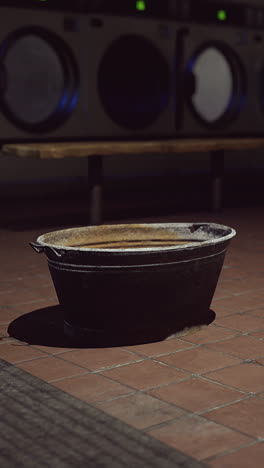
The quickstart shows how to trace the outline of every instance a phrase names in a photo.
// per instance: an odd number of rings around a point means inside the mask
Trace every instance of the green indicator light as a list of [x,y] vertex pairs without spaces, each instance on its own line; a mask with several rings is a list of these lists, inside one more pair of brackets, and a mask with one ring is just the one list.
[[217,17],[219,21],[226,21],[227,19],[227,12],[224,10],[218,10],[217,13]]
[[140,0],[136,2],[136,9],[139,11],[145,11],[146,9],[146,2],[144,0]]

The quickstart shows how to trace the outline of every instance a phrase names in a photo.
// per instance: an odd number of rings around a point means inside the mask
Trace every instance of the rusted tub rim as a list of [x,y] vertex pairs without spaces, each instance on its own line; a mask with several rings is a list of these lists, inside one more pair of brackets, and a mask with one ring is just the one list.
[[[44,247],[48,247],[54,249],[60,249],[64,251],[69,251],[104,254],[102,253],[123,254],[128,254],[160,252],[175,251],[198,248],[196,247],[202,248],[228,241],[236,235],[236,231],[232,228],[225,225],[202,221],[204,222],[186,223],[148,223],[126,224],[115,224],[92,226],[88,226],[73,228],[69,228],[61,230],[49,232],[38,237],[36,242]],[[149,226],[155,228],[170,229],[175,228],[173,229],[195,226],[199,226],[207,226],[213,229],[229,232],[228,234],[224,234],[220,237],[210,238],[202,242],[196,242],[183,244],[169,247],[147,247],[125,248],[109,248],[75,247],[64,245],[54,244],[46,242],[45,237],[53,235],[66,233],[74,229],[80,232],[85,231],[90,228],[94,230],[98,227],[111,226],[116,228]]]

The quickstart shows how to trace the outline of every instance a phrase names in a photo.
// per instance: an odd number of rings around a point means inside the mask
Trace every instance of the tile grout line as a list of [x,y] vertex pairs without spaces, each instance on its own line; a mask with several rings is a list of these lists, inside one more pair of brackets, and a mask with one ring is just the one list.
[[[222,383],[217,382],[207,377],[203,374],[199,374],[193,373],[185,369],[175,367],[160,361],[156,358],[163,356],[162,355],[151,357],[146,356],[142,359],[120,364],[118,365],[108,366],[104,368],[97,369],[93,371],[88,369],[87,368],[62,358],[61,355],[65,355],[68,351],[63,352],[55,355],[50,355],[44,351],[45,355],[40,357],[34,358],[33,359],[14,362],[14,364],[18,364],[24,362],[37,361],[35,360],[43,359],[47,357],[51,357],[59,359],[63,361],[71,364],[81,369],[88,371],[87,373],[92,373],[96,374],[104,372],[105,370],[109,370],[129,365],[134,363],[141,362],[149,360],[172,368],[188,374],[188,377],[172,382],[187,380],[191,377],[201,378],[225,387],[235,390],[242,391],[234,387],[228,386]],[[214,369],[208,373],[212,372],[225,369],[225,368],[232,367],[232,366],[225,366],[224,368]],[[197,345],[186,349],[188,350],[204,346],[206,345]],[[252,360],[244,360],[237,365],[240,365],[246,362],[252,362]],[[185,350],[179,350],[171,353],[165,355],[174,354]],[[161,388],[163,385],[159,386],[151,387],[152,388]],[[26,345],[31,347],[35,350],[34,346]],[[127,351],[131,354],[134,352]],[[63,378],[58,380],[64,380]],[[37,350],[41,352],[43,351]]]
[[[122,383],[109,377],[104,375],[103,377],[105,377],[112,382],[119,383],[120,383],[133,390],[134,390],[135,393],[139,393],[146,394],[151,391],[166,387],[181,382],[190,380],[194,378],[200,378],[202,377],[198,374],[189,374],[189,376],[185,378],[174,380],[165,384],[159,385],[153,387],[149,387],[142,389],[137,389],[134,387],[129,386],[128,384]],[[255,393],[249,392],[245,392],[237,389],[218,382],[212,381],[208,379],[203,379],[209,381],[212,383],[217,384],[220,386],[225,387],[231,390],[238,391],[240,391],[241,394],[245,395],[245,398],[241,398],[241,400],[255,396]],[[167,403],[173,406],[174,407],[179,407],[156,396],[154,398],[158,399],[163,402]],[[88,374],[90,374],[95,373],[97,372],[88,372]],[[67,379],[72,378],[70,377],[69,377],[65,379]],[[118,399],[120,397],[118,397],[114,399]],[[185,411],[188,411],[184,407]]]
[[202,461],[206,462],[213,461],[219,459],[221,459],[221,457],[234,453],[238,452],[242,449],[247,447],[251,447],[252,446],[257,445],[262,442],[255,440],[248,443],[244,444],[241,445],[241,446],[228,450],[226,450],[220,453],[204,459]]
[[243,398],[242,398],[225,403],[221,405],[220,405],[197,412],[193,413],[199,416],[203,416],[213,411],[226,407],[237,403],[241,401],[249,400],[255,397],[252,395],[248,395]]
[[241,401],[247,400],[252,398],[254,396],[249,395],[245,395],[245,397],[235,400],[230,401],[221,405],[206,409],[207,410],[198,411],[194,411],[186,408],[182,406],[177,405],[171,402],[168,402],[159,397],[155,395],[156,396],[150,395],[162,402],[170,403],[172,406],[173,407],[179,408],[184,410],[192,415],[199,416],[203,416],[205,413],[213,411],[213,410],[228,406]]
[[[227,331],[232,332],[240,336],[241,335],[247,335],[256,331],[263,331],[263,328],[250,330],[248,331],[242,331],[229,328],[223,326],[219,324],[215,324],[214,327],[220,328],[222,331],[222,329]],[[243,315],[245,314],[236,313],[234,314],[231,315]],[[230,339],[233,337],[228,337],[230,338],[226,338],[226,339]],[[254,316],[254,318],[258,318],[260,317],[256,317]],[[252,317],[253,319],[253,316],[251,316]],[[224,316],[223,318],[225,318]],[[247,314],[246,315],[247,317]]]
[[[220,382],[215,381],[211,379],[204,374],[194,373],[182,368],[178,368],[169,364],[161,362],[154,358],[150,357],[146,357],[143,359],[138,360],[111,366],[109,367],[92,370],[62,358],[57,355],[53,356],[46,354],[47,355],[27,360],[15,362],[12,364],[18,364],[26,362],[30,362],[48,358],[55,358],[72,365],[76,367],[86,371],[86,372],[80,375],[97,374],[101,375],[105,371],[127,366],[138,362],[151,361],[156,362],[161,365],[177,370],[186,374],[186,376],[180,379],[174,380],[164,385],[160,385],[144,389],[143,391],[149,391],[153,389],[161,388],[170,384],[188,380],[191,378],[200,378],[222,386],[228,388],[232,390],[239,391],[244,394],[250,394],[253,392],[245,392],[235,387],[229,386]],[[222,370],[228,368],[233,367],[233,365],[228,366],[210,371],[208,373]],[[58,381],[67,380],[74,377],[72,376],[63,378],[54,380],[54,381]],[[103,377],[110,379],[112,381],[120,383],[119,381],[113,379],[108,376],[104,375]],[[248,362],[244,360],[236,365],[241,365]],[[136,387],[127,386],[133,389]],[[63,352],[62,355],[67,354]],[[78,377],[79,375],[74,376]]]
[[229,389],[232,390],[238,391],[246,395],[255,396],[256,394],[256,392],[248,392],[240,389],[236,387],[233,387],[229,385],[225,384],[221,382],[216,381],[212,379],[211,379],[204,374],[202,375],[197,375],[197,377],[202,378],[200,379],[205,380],[211,383],[217,384]]
[[[163,363],[163,362],[158,360],[154,357],[152,358],[148,358],[154,361],[172,368],[189,374],[195,376],[199,376],[204,374],[201,373],[196,373],[183,368],[180,368],[167,363]],[[208,372],[219,371],[228,368],[235,366],[233,365],[238,365],[242,363],[243,361],[244,360],[236,357],[235,358],[239,361],[241,361],[235,364],[231,364],[220,368],[214,369],[204,372],[205,375]],[[231,357],[235,357],[233,356],[228,356]]]
[[226,428],[231,430],[236,433],[238,433],[242,435],[252,439],[252,442],[258,442],[261,440],[260,439],[247,433],[243,432],[239,430],[224,424],[225,423],[221,423],[214,421],[195,413],[190,413],[183,416],[178,417],[173,419],[168,422],[165,421],[156,425],[151,426],[147,428],[146,428],[145,432],[149,432],[153,430],[160,429],[164,427],[169,426],[182,419],[186,419],[191,418],[194,416],[199,418],[208,422],[211,422],[217,425],[217,426]]
[[[239,359],[243,361],[252,360],[249,358],[242,357],[232,354],[222,351],[213,349],[209,347],[206,346],[208,345],[201,345],[205,348],[209,350],[219,352],[225,355],[226,356]],[[264,354],[262,355],[260,355],[254,356],[254,359],[259,359],[264,358]],[[257,339],[256,339],[256,341],[262,341]]]
[[[122,367],[127,366],[130,364],[135,364],[133,363],[142,362],[146,360],[144,359],[136,361],[132,361],[128,363],[125,363],[113,366],[102,368],[95,370],[88,369],[87,367],[83,367],[70,361],[67,361],[63,359],[60,359],[60,360],[69,364],[71,364],[81,369],[83,369],[87,371],[85,374],[95,374],[99,374],[108,370],[110,370]],[[59,378],[61,379],[56,379],[49,382],[52,382],[64,380],[64,378]],[[66,377],[66,379],[70,378],[72,377]],[[81,375],[85,375],[83,374],[81,374]]]
[[[130,351],[133,353],[139,356],[141,356],[146,357],[150,359],[152,358],[164,356],[178,353],[179,352],[184,351],[189,349],[193,349],[198,347],[201,345],[191,344],[193,343],[187,343],[190,344],[192,346],[189,346],[189,347],[174,351],[172,351],[164,353],[151,356],[147,356],[142,353],[141,353],[137,351]],[[126,348],[120,348],[122,349],[126,351]],[[188,342],[186,342],[182,343],[185,344]],[[153,344],[155,344],[154,342]]]
[[[235,332],[234,331],[234,335],[230,336],[232,337],[222,338],[221,339],[214,341],[209,341],[205,343],[200,343],[197,345],[201,346],[205,346],[207,344],[211,344],[220,342],[225,341],[229,339],[231,339],[237,336],[239,336],[242,334]],[[193,342],[190,342],[186,340],[185,340],[186,342],[191,343]],[[226,330],[231,332],[233,330]]]

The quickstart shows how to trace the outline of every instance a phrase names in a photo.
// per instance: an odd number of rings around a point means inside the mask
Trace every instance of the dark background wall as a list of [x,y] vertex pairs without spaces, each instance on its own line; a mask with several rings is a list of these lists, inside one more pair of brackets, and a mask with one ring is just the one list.
[[[105,197],[110,211],[115,209],[120,213],[128,210],[132,213],[141,209],[145,212],[161,212],[165,209],[193,208],[197,206],[207,208],[210,204],[210,158],[208,154],[200,154],[196,153],[171,156],[158,155],[150,156],[111,157],[104,160],[105,187]],[[65,197],[71,199],[81,199],[87,196],[87,161],[83,159],[77,159],[42,161],[26,159],[13,158],[0,154],[0,200],[1,204],[19,197],[22,201],[31,199],[40,200]],[[252,151],[226,153],[225,200],[225,206],[262,203],[264,198],[263,182],[264,164],[264,151]],[[263,0],[248,0],[244,3],[264,4]]]

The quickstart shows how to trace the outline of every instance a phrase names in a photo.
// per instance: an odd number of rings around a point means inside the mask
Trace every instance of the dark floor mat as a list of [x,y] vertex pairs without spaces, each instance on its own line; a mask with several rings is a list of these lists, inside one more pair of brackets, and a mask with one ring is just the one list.
[[87,404],[69,395],[47,383],[0,359],[0,466],[7,468],[13,467],[28,468],[48,467],[55,468],[100,468],[175,468],[180,467],[200,468],[204,465],[167,446],[118,420]]

